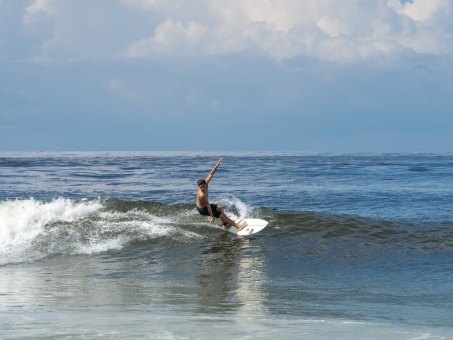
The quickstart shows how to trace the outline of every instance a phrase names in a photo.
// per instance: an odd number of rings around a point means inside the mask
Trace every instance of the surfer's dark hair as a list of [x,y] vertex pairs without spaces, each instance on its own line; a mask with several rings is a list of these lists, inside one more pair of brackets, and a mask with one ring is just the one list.
[[198,186],[206,183],[206,180],[204,179],[199,179],[197,182],[197,184]]

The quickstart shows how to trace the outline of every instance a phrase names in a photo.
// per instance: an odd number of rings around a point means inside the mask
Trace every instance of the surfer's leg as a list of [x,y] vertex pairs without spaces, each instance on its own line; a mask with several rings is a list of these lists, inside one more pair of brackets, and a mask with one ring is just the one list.
[[243,229],[247,224],[248,223],[244,221],[243,223],[239,224],[238,224],[232,220],[222,212],[220,216],[221,220],[225,223],[227,223],[231,225],[231,226],[235,226],[239,231]]
[[232,227],[231,226],[229,223],[225,222],[223,222],[222,227],[224,230],[228,230]]
[[240,231],[241,230],[247,226],[247,222],[245,221],[240,224],[234,223],[236,224],[236,228]]

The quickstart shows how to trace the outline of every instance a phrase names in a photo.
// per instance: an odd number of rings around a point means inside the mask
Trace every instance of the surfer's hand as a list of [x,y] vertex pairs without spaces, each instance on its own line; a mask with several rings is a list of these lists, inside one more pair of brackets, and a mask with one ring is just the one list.
[[220,165],[222,163],[223,159],[223,157],[219,159],[217,163],[217,165]]
[[212,217],[210,217],[210,224],[213,224],[214,222],[214,218]]

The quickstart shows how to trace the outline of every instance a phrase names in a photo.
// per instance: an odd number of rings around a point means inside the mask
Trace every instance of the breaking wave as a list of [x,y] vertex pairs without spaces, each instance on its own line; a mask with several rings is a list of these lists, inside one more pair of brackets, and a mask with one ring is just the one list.
[[[0,265],[20,262],[37,260],[48,256],[61,255],[92,254],[117,249],[121,249],[134,242],[186,242],[203,237],[206,233],[206,220],[200,217],[196,212],[193,205],[182,204],[178,205],[166,205],[158,203],[141,201],[131,202],[112,200],[89,200],[75,201],[64,198],[59,198],[49,202],[43,202],[32,199],[26,200],[5,201],[0,203]],[[233,213],[231,217],[236,218],[247,215],[250,209],[243,203],[231,196],[224,196],[221,203],[230,206],[237,204],[237,216]]]
[[[64,198],[59,198],[48,203],[32,199],[0,202],[0,265],[15,263],[36,261],[47,257],[58,256],[88,255],[123,249],[136,244],[164,243],[171,247],[186,243],[212,239],[219,231],[209,225],[207,218],[197,214],[193,204],[181,204],[169,205],[157,202],[137,201],[126,201],[106,199],[76,201]],[[432,222],[428,223],[405,221],[386,221],[347,215],[329,215],[306,212],[285,212],[272,209],[251,207],[231,195],[223,195],[215,201],[225,206],[229,216],[234,219],[247,218],[262,218],[269,221],[269,227],[257,237],[265,243],[268,250],[282,252],[282,256],[322,256],[327,253],[344,254],[345,257],[369,256],[383,252],[420,252],[449,251],[453,250],[453,222]]]

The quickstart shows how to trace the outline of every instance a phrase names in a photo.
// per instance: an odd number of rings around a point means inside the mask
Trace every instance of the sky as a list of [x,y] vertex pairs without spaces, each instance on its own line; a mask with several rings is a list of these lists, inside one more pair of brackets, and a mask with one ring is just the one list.
[[291,151],[356,152],[453,151],[453,0],[195,0],[0,0],[0,151]]

